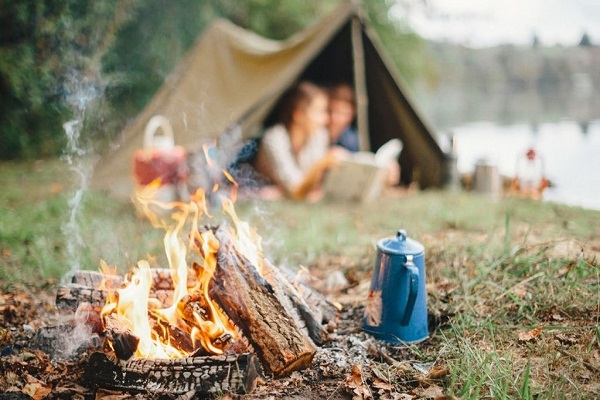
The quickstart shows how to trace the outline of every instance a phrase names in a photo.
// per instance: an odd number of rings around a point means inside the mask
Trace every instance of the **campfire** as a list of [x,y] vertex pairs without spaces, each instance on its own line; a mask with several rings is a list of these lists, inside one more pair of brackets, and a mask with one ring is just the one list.
[[238,218],[234,208],[235,192],[229,197],[222,197],[221,210],[232,223],[215,226],[205,224],[211,218],[204,190],[200,189],[192,195],[189,202],[160,203],[151,195],[160,183],[153,183],[138,197],[138,204],[156,228],[165,229],[164,245],[169,268],[150,268],[148,261],[140,260],[131,275],[119,276],[103,262],[101,272],[78,271],[70,284],[59,287],[56,302],[59,309],[87,315],[86,320],[95,332],[106,338],[105,346],[90,357],[85,377],[87,383],[94,388],[171,394],[232,392],[247,393],[252,391],[265,373],[280,377],[309,366],[319,346],[328,341],[328,332],[337,317],[337,309],[319,293],[297,282],[293,274],[278,268],[263,257],[260,236],[245,222]]

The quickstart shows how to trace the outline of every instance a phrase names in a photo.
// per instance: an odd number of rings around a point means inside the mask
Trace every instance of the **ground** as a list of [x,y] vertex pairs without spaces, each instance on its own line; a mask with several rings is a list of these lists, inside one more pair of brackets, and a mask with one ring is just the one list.
[[[314,278],[309,282],[344,307],[330,341],[319,350],[310,368],[279,379],[268,377],[246,399],[308,398],[317,399],[398,399],[457,398],[587,399],[600,397],[600,212],[556,204],[508,198],[490,199],[463,192],[411,191],[387,195],[369,204],[309,204],[284,201],[268,203],[236,202],[237,213],[262,235],[265,254],[277,265],[308,269]],[[61,162],[38,162],[30,164],[0,164],[4,184],[0,199],[0,398],[81,398],[118,399],[135,398],[136,394],[93,392],[80,381],[87,355],[68,361],[53,359],[33,345],[37,329],[60,324],[53,300],[60,280],[73,264],[96,270],[101,258],[124,273],[140,259],[162,265],[162,234],[137,217],[130,206],[94,192],[84,196],[78,231],[85,246],[73,253],[68,228],[72,193]],[[392,235],[400,228],[407,229],[409,236],[424,244],[430,338],[409,348],[380,342],[362,332],[361,323],[379,238]],[[230,398],[236,395],[220,394],[219,398]],[[136,398],[152,398],[147,393]]]
[[[463,336],[451,339],[457,328],[450,322],[468,307],[475,307],[474,314],[485,319],[491,305],[488,300],[467,306],[454,295],[458,291],[457,282],[441,281],[428,283],[428,298],[430,338],[416,345],[402,346],[381,342],[364,333],[361,328],[365,300],[369,286],[370,272],[342,256],[320,258],[310,266],[313,281],[320,289],[329,291],[329,297],[343,306],[335,331],[331,335],[331,341],[320,348],[309,369],[292,373],[289,377],[277,379],[269,376],[249,395],[219,394],[216,398],[287,399],[426,399],[458,398],[447,394],[452,378],[448,362],[455,362],[456,352],[446,349],[451,342],[467,351],[475,351],[466,342],[474,340],[479,351],[495,351],[519,358],[511,361],[522,364],[529,363],[530,384],[528,390],[535,391],[536,386],[567,368],[577,381],[577,390],[583,390],[585,395],[594,396],[599,394],[599,379],[600,354],[597,335],[598,310],[578,310],[567,305],[544,311],[538,329],[523,329],[507,325],[505,329],[514,331],[511,349],[496,349],[502,338],[492,339],[477,332],[477,327],[461,332]],[[55,284],[50,283],[41,287],[15,287],[0,299],[1,320],[0,337],[2,347],[0,388],[4,393],[0,399],[41,398],[90,398],[101,399],[160,398],[149,394],[118,393],[100,390],[95,392],[86,386],[82,379],[89,351],[72,360],[52,359],[41,350],[35,348],[35,331],[40,327],[55,324],[59,316],[53,304]],[[500,299],[510,296],[526,298],[526,286],[517,284],[508,292],[494,293],[493,301],[500,306]],[[530,355],[532,346],[556,353],[551,357],[550,376],[535,376],[549,364],[547,357]],[[345,269],[344,280],[337,285],[326,278]],[[502,305],[508,315],[518,307],[513,303]],[[486,362],[491,365],[503,362],[488,356]],[[567,274],[573,271],[565,270],[558,273]],[[502,374],[501,370],[489,371]]]

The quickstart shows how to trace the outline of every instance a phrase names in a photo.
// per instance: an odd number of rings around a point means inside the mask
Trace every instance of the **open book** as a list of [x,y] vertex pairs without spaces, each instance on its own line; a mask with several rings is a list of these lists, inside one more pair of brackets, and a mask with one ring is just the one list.
[[348,157],[340,161],[338,166],[328,171],[324,179],[323,185],[324,197],[329,200],[340,201],[350,201],[367,202],[372,200],[380,194],[384,186],[389,167],[392,162],[397,162],[402,146],[400,139],[392,139],[378,149],[377,153],[364,152],[349,153]]

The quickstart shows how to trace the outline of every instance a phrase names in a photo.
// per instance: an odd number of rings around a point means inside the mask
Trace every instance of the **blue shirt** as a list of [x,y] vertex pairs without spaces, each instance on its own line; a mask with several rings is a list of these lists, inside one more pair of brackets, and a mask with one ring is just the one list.
[[352,152],[359,152],[359,143],[358,132],[354,127],[350,126],[342,133],[335,144],[335,145],[340,146]]

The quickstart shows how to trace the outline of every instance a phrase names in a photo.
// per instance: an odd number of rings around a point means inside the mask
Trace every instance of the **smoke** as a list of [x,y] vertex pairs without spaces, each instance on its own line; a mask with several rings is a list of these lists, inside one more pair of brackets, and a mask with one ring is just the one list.
[[66,103],[71,107],[73,118],[62,125],[65,133],[66,143],[62,156],[72,174],[75,181],[73,192],[68,200],[69,213],[67,221],[63,224],[62,232],[66,240],[67,261],[69,265],[69,271],[67,276],[71,276],[81,268],[82,252],[85,247],[85,243],[82,237],[82,227],[80,223],[84,196],[88,189],[88,183],[96,160],[94,156],[95,152],[92,142],[84,133],[86,114],[97,102],[102,96],[104,87],[99,73],[99,68],[88,68],[84,71],[73,69],[63,83],[63,91]]
[[39,329],[36,333],[35,340],[36,345],[42,350],[51,356],[52,359],[63,359],[67,360],[75,358],[90,348],[100,348],[103,344],[103,339],[95,332],[99,331],[101,324],[98,314],[85,307],[80,307],[72,318],[64,323]]

